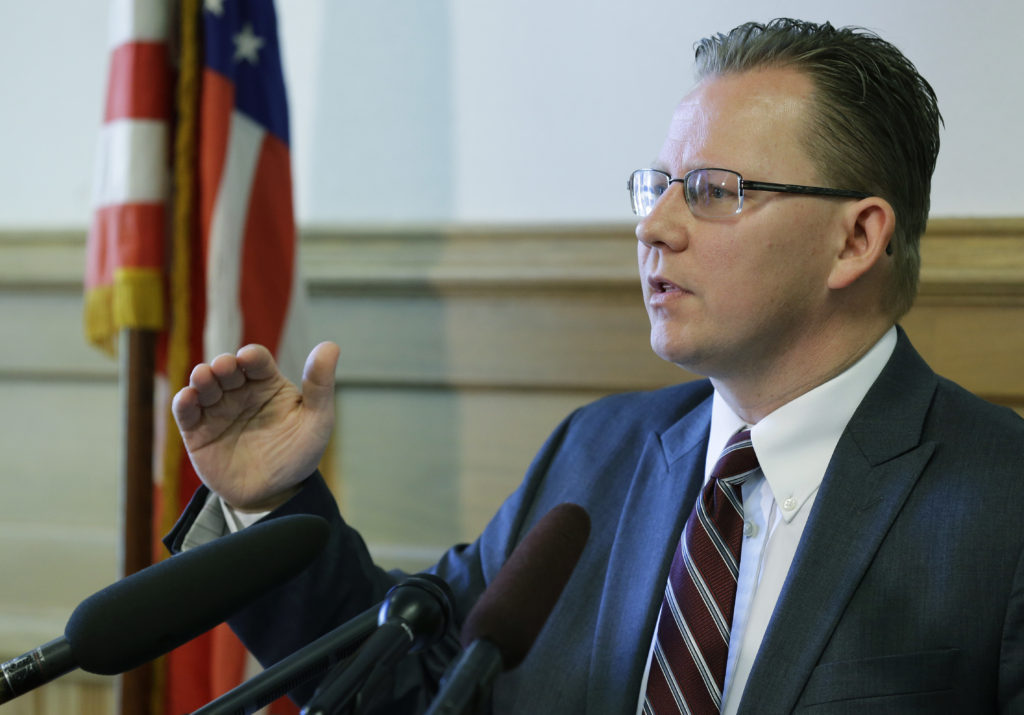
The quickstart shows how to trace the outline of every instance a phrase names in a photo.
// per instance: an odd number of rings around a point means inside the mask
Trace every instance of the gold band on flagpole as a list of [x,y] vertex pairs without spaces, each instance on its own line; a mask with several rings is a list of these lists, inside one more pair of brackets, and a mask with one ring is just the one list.
[[[176,129],[174,143],[173,211],[169,273],[170,311],[168,326],[166,368],[170,397],[184,386],[190,365],[191,324],[190,273],[194,221],[200,75],[200,0],[180,0],[179,36],[180,59],[176,96]],[[173,418],[169,413],[170,403],[168,399],[162,465],[161,510],[157,517],[161,533],[168,533],[179,513],[178,495],[183,454],[183,446]],[[167,682],[166,658],[161,658],[154,672],[152,712],[161,714]]]
[[[191,319],[190,291],[195,183],[195,162],[197,158],[199,77],[199,0],[181,0],[181,58],[177,91],[177,125],[174,156],[174,187],[172,245],[169,278],[171,315],[168,334],[167,363],[168,383],[171,396],[184,386],[189,368]],[[173,419],[168,418],[164,455],[164,497],[160,525],[166,531],[172,527],[179,511],[176,500],[167,497],[177,492],[182,446],[180,437]]]

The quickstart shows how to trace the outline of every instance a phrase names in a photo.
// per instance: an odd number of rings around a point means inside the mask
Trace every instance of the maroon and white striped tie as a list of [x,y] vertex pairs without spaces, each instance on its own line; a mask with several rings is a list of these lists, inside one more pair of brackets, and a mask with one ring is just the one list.
[[644,703],[644,712],[659,715],[678,713],[706,714],[720,712],[743,532],[743,511],[739,485],[759,468],[748,430],[743,430],[732,437],[725,447],[686,524],[673,558],[659,621]]

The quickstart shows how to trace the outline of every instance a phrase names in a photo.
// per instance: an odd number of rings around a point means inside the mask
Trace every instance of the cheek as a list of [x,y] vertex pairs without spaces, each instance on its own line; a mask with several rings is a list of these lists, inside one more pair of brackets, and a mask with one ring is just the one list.
[[752,278],[760,288],[753,296],[748,290],[748,297],[755,305],[754,309],[769,314],[784,311],[795,315],[815,306],[824,298],[828,272],[820,255],[806,247],[790,245],[777,247],[766,251],[756,273]]
[[767,286],[774,284],[802,284],[807,291],[814,291],[828,274],[831,266],[828,225],[818,212],[808,209],[794,214],[788,221],[780,222],[776,231],[764,234],[758,245],[756,261],[759,265],[763,283]]
[[637,245],[637,258],[638,276],[644,296],[646,297],[649,288],[644,277],[645,273],[644,269],[652,250],[649,246],[638,240]]
[[642,267],[645,263],[652,249],[642,241],[638,240],[637,243],[637,250],[638,266]]

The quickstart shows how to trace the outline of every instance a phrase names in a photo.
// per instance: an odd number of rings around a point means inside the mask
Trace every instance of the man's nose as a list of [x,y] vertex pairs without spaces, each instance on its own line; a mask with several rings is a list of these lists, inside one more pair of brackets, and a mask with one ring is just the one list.
[[673,251],[680,251],[685,249],[688,243],[688,227],[693,218],[685,199],[683,184],[673,182],[654,205],[650,213],[639,221],[636,227],[636,235],[639,241],[652,248],[663,247]]

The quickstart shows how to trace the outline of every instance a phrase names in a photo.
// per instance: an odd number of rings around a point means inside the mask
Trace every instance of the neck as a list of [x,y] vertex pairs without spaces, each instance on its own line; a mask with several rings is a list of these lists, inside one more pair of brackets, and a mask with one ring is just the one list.
[[756,373],[737,372],[731,375],[710,378],[716,390],[742,420],[752,425],[780,407],[841,374],[863,357],[881,338],[892,325],[888,323],[856,331],[841,332],[788,352],[784,359],[766,367],[762,364]]

